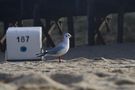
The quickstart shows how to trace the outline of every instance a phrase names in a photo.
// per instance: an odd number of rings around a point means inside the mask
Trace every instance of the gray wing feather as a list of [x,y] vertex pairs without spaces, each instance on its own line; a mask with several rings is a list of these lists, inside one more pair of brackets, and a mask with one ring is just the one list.
[[56,54],[61,52],[65,47],[62,45],[60,45],[56,47],[49,50],[47,50],[47,54]]

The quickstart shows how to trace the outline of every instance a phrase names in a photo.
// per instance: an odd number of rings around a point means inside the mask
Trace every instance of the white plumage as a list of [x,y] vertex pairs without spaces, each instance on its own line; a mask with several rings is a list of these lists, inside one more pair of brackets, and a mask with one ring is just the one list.
[[46,50],[42,53],[37,54],[38,58],[39,57],[45,56],[44,57],[48,56],[52,56],[59,57],[59,62],[61,62],[61,56],[62,56],[68,52],[70,45],[70,40],[68,39],[72,36],[68,33],[65,33],[64,36],[64,38],[62,42],[60,43],[55,47],[51,49],[47,50]]

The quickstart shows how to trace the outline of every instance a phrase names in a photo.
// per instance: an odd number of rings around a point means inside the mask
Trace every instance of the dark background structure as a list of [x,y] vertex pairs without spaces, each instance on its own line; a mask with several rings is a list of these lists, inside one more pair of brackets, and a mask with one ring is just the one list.
[[[95,35],[96,33],[98,37],[97,39],[103,44],[105,44],[101,34],[100,35],[99,27],[104,20],[105,20],[107,15],[111,13],[117,13],[118,15],[118,28],[117,41],[118,43],[122,43],[123,41],[123,18],[125,13],[130,12],[135,12],[135,1],[133,0],[0,0],[0,13],[1,11],[0,17],[0,21],[4,22],[5,32],[11,22],[14,24],[18,21],[17,26],[22,26],[23,23],[22,22],[23,19],[33,19],[34,21],[34,26],[41,26],[43,27],[43,31],[47,39],[48,46],[50,46],[54,47],[55,45],[52,40],[49,34],[48,33],[49,29],[51,26],[50,21],[53,20],[57,23],[58,19],[61,17],[67,17],[68,19],[68,29],[69,33],[71,33],[73,37],[71,39],[71,47],[75,47],[75,41],[74,37],[75,33],[74,34],[73,20],[73,16],[88,16],[88,44],[90,45],[94,45],[95,43]],[[42,18],[46,20],[46,25],[43,25],[43,24],[40,19]],[[60,30],[61,35],[62,34],[62,30]]]

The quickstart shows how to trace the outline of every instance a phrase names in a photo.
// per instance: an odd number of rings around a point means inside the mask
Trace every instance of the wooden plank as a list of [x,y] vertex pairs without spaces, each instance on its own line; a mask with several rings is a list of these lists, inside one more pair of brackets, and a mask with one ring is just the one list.
[[118,17],[118,26],[117,39],[118,44],[119,43],[123,43],[123,28],[124,18],[124,14],[123,10],[119,12]]
[[95,28],[95,33],[96,31],[95,36],[95,44],[100,45],[105,45],[105,42],[102,34],[100,28],[101,25],[104,20],[105,19],[101,19],[104,17],[97,16],[99,17],[95,17],[95,24],[94,22],[95,26],[94,24]]
[[72,36],[70,39],[70,44],[71,48],[75,47],[75,34],[74,27],[73,18],[74,17],[70,16],[68,18],[67,24],[68,22],[68,31]]
[[63,35],[63,32],[60,24],[59,21],[55,21],[55,23],[59,31],[59,34],[62,35]]
[[94,39],[95,35],[95,31],[94,18],[94,0],[87,0],[87,9],[88,23],[88,45],[94,45],[95,43],[95,37]]

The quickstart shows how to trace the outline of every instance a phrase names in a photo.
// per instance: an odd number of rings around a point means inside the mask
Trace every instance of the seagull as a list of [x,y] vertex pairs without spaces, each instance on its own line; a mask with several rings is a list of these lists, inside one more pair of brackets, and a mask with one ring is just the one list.
[[55,47],[51,49],[47,50],[44,51],[38,54],[37,55],[36,53],[37,57],[42,57],[42,56],[46,57],[47,56],[51,56],[58,57],[59,58],[59,62],[63,61],[61,59],[62,56],[68,52],[70,46],[70,42],[69,37],[70,39],[71,35],[72,34],[66,33],[64,34],[64,38],[62,42],[60,43]]

